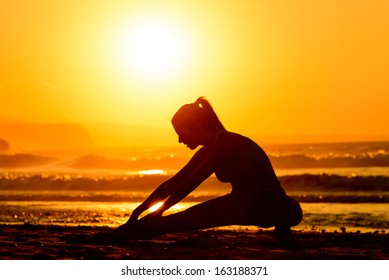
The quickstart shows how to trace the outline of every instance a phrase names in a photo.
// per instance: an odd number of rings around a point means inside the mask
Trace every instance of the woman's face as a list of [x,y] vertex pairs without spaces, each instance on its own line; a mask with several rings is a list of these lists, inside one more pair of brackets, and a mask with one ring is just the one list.
[[199,125],[190,127],[188,126],[181,125],[175,124],[174,128],[178,136],[178,142],[181,143],[185,144],[188,148],[192,150],[196,149],[199,145],[203,145],[204,133],[204,129]]

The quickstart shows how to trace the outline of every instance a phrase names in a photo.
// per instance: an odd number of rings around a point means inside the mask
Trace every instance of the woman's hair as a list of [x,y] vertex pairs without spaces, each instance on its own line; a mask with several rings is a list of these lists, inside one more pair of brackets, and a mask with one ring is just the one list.
[[200,124],[210,129],[221,130],[226,130],[216,114],[208,100],[203,97],[199,97],[194,103],[186,104],[181,107],[176,113],[173,117],[172,120],[173,125],[178,123],[186,125],[191,125]]

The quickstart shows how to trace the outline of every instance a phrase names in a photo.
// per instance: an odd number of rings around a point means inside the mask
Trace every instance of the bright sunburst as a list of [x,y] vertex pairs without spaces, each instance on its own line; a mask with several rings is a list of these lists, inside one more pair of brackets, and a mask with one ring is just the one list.
[[174,78],[183,68],[187,62],[188,50],[188,44],[185,39],[185,34],[180,29],[178,24],[175,25],[166,19],[154,18],[144,18],[125,26],[118,36],[117,45],[117,57],[126,68],[130,70],[132,75],[138,79],[149,81],[164,80]]

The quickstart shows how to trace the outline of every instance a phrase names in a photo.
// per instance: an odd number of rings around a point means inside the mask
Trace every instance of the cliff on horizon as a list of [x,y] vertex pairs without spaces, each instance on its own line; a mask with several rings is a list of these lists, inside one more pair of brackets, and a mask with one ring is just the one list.
[[11,145],[12,149],[23,150],[21,151],[32,150],[41,150],[64,149],[87,149],[94,148],[97,146],[86,128],[81,125],[68,123],[55,124],[53,123],[18,123],[8,124],[0,123],[0,138],[4,139]]

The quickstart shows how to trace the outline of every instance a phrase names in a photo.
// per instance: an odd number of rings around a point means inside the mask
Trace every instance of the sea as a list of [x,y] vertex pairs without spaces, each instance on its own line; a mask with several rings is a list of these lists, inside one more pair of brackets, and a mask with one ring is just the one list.
[[[78,154],[46,152],[0,154],[0,224],[35,224],[44,225],[117,227],[128,219],[132,211],[160,184],[175,174],[190,158],[193,152],[174,147],[158,148],[105,149]],[[349,143],[321,143],[261,145],[268,154],[278,177],[286,191],[300,202],[304,213],[303,221],[293,230],[304,231],[337,232],[360,232],[389,233],[389,142],[351,142]],[[168,210],[166,214],[182,211],[193,205],[230,192],[229,184],[219,182],[213,174],[184,200]],[[231,230],[259,230],[255,227],[232,226],[224,228]]]

